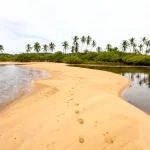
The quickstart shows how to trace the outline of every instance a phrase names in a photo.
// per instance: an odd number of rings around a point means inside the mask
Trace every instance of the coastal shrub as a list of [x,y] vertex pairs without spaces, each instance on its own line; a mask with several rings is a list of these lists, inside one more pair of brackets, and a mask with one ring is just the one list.
[[64,61],[65,62],[68,64],[81,64],[82,62],[82,61],[79,57],[75,56],[69,56],[65,58]]
[[52,57],[53,62],[55,62],[59,63],[63,62],[63,60],[65,56],[66,55],[61,52],[61,51],[57,51],[59,52],[55,52],[53,55],[53,59]]
[[97,57],[98,53],[94,52],[90,52],[88,53],[84,53],[84,56],[83,54],[82,59],[86,61],[86,60],[91,61],[95,61],[93,60]]
[[128,58],[127,57],[124,61],[128,64],[139,65],[150,65],[150,56],[146,56],[139,55],[135,56],[132,57]]
[[14,59],[13,55],[9,54],[0,54],[0,61],[13,61]]
[[102,62],[100,61],[105,62],[121,62],[121,58],[118,53],[114,52],[102,52],[97,54],[99,55],[97,57],[96,55],[95,61],[97,61]]
[[56,62],[61,63],[63,62],[71,64],[79,64],[83,63],[88,64],[97,64],[116,65],[139,65],[150,65],[150,56],[148,55],[137,54],[131,53],[126,53],[117,51],[105,52],[98,52],[100,53],[94,52],[89,52],[79,53],[81,52],[65,54],[59,51],[52,54],[53,53],[24,53],[12,55],[13,54],[3,54],[5,53],[0,54],[0,61],[8,61],[27,62]]

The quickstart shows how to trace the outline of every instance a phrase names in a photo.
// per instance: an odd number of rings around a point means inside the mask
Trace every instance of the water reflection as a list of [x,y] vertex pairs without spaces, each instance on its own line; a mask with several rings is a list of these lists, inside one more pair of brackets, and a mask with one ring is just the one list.
[[[82,67],[91,69],[95,69],[107,71],[115,73],[120,74],[123,76],[127,77],[128,79],[132,80],[132,86],[123,92],[122,97],[127,101],[133,105],[149,114],[150,114],[150,68],[142,67],[111,67],[97,66],[93,66],[79,65],[78,67]],[[75,66],[77,67],[77,65]]]

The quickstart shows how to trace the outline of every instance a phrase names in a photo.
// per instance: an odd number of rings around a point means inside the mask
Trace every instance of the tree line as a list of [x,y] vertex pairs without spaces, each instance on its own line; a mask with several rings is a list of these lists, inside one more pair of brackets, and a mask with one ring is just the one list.
[[[86,51],[93,51],[93,50],[97,52],[108,51],[106,52],[115,51],[120,51],[120,50],[124,52],[128,52],[138,54],[146,54],[150,53],[150,40],[149,40],[145,37],[141,38],[140,43],[141,44],[137,44],[136,38],[132,37],[128,40],[123,40],[120,47],[114,47],[110,44],[107,44],[105,49],[103,49],[99,46],[97,46],[97,44],[95,40],[94,39],[93,41],[91,36],[82,36],[80,39],[78,36],[74,36],[72,39],[72,43],[70,47],[69,41],[68,43],[67,41],[62,42],[62,47],[65,54],[70,48],[72,54],[73,53],[74,53]],[[56,46],[53,42],[49,43],[50,44],[45,44],[41,46],[40,43],[36,42],[33,46],[32,48],[30,44],[27,44],[26,47],[26,51],[27,53],[31,52],[32,49],[34,49],[34,51],[38,53],[41,52],[42,49],[44,53],[45,52],[52,52],[55,50]],[[85,45],[86,47],[83,46]],[[93,49],[96,48],[95,50]],[[89,47],[90,45],[90,49]]]
[[47,53],[48,51],[53,52],[55,48],[56,47],[54,43],[52,42],[47,45],[48,44],[44,44],[42,47],[39,42],[35,42],[37,43],[34,43],[33,47],[29,44],[26,45],[26,52],[29,53],[32,51],[33,48],[35,52],[39,53],[41,50],[42,48],[43,52]]
[[[91,36],[82,36],[80,39],[78,36],[74,36],[73,38],[72,36],[72,43],[70,46],[69,42],[66,41],[62,42],[62,47],[65,54],[70,48],[72,54],[73,53],[88,51],[93,51],[93,50],[97,52],[107,51],[108,52],[113,51],[117,51],[128,52],[138,54],[146,54],[150,53],[150,40],[149,40],[145,37],[141,38],[140,43],[139,45],[134,37],[132,37],[128,40],[123,40],[119,48],[118,47],[114,47],[110,44],[107,44],[105,49],[103,49],[99,46],[97,46],[97,44],[95,40],[93,40]],[[40,45],[39,41],[38,43],[37,41],[32,47],[31,44],[27,44],[26,47],[26,52],[29,53],[33,51],[38,53],[41,52],[45,52],[45,53],[49,52],[53,53],[56,47],[56,45],[52,42],[51,42],[48,44]],[[0,45],[0,52],[3,52],[4,50],[4,46],[2,45]],[[96,48],[95,50],[93,49]]]

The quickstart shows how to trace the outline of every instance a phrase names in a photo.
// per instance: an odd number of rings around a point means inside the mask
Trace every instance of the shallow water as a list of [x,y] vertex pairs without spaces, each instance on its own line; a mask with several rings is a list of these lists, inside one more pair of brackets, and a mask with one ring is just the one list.
[[33,84],[35,80],[49,78],[50,76],[48,72],[35,69],[30,69],[28,68],[15,65],[0,65],[0,105],[2,105],[8,102],[21,97],[30,93],[34,91],[35,88]]
[[95,66],[79,65],[75,65],[75,66],[92,69],[102,70],[111,72],[115,73],[120,74],[126,77],[132,81],[132,86],[124,91],[122,94],[123,99],[127,101],[138,108],[149,114],[150,114],[150,68],[144,67],[113,67],[99,66]]

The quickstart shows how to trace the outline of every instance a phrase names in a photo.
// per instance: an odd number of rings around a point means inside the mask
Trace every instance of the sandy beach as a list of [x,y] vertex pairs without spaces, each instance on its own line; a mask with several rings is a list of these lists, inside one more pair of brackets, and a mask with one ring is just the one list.
[[120,96],[122,91],[130,85],[130,81],[123,76],[108,72],[96,70],[92,70],[83,68],[70,67],[65,64],[49,63],[28,63],[24,66],[46,70],[51,74],[51,78],[43,80],[40,80],[35,83],[37,90],[30,95],[15,101],[4,107],[0,112],[0,150],[150,150],[150,117],[146,114],[125,101]]

